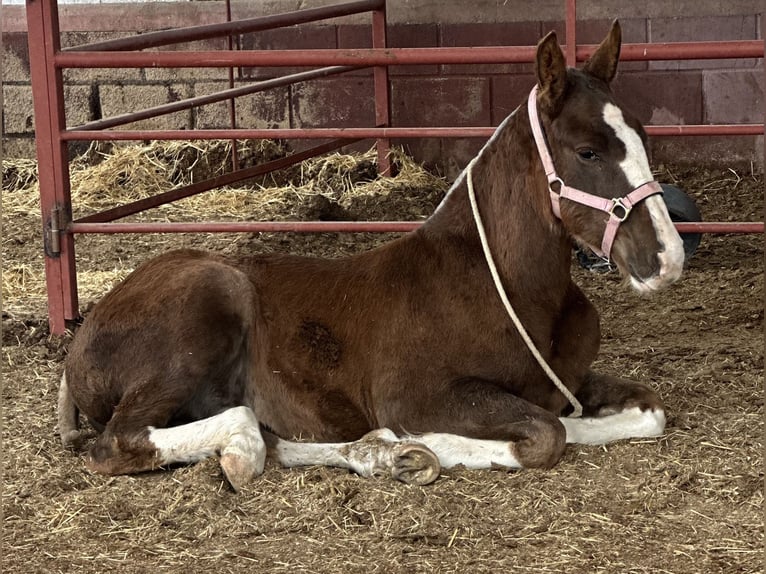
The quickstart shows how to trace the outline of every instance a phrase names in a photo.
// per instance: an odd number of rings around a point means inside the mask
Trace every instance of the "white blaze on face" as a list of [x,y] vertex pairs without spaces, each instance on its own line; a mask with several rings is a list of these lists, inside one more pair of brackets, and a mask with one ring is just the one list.
[[[653,291],[676,280],[681,274],[684,258],[683,243],[671,220],[664,202],[659,195],[653,195],[644,200],[648,209],[658,241],[664,246],[664,250],[658,255],[661,266],[660,274],[642,282],[631,276],[631,282],[634,288],[640,291]],[[612,103],[606,103],[603,112],[604,120],[614,131],[625,147],[625,157],[619,164],[628,182],[634,189],[647,182],[654,180],[643,143],[638,133],[627,124],[620,109]]]

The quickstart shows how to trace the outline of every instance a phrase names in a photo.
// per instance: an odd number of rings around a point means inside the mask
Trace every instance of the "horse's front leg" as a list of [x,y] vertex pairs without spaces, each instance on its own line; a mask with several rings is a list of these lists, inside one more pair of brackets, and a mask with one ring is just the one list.
[[[665,421],[664,407],[660,398],[646,385],[611,376],[594,373],[589,367],[598,352],[600,337],[599,318],[596,309],[578,287],[571,283],[562,313],[555,330],[554,353],[551,366],[573,390],[583,409],[583,416],[577,419],[559,418],[566,429],[566,443],[602,444],[621,439],[658,436],[663,433]],[[566,399],[559,393],[552,393],[546,407],[555,413],[566,409]]]
[[317,465],[329,466],[349,469],[364,477],[389,476],[408,484],[427,485],[438,478],[441,467],[437,456],[422,444],[415,441],[400,438],[391,430],[383,428],[372,431],[355,441],[343,443],[313,443],[288,441],[268,432],[263,433],[269,449],[269,455],[286,467]]
[[490,468],[494,466],[513,468],[549,468],[556,464],[564,452],[566,435],[564,427],[553,413],[511,393],[492,381],[470,378],[458,380],[440,387],[439,392],[420,396],[398,396],[385,402],[386,407],[378,412],[378,420],[399,434],[424,444],[435,453],[444,468],[463,465],[469,468]]
[[583,417],[578,419],[568,418],[560,418],[566,429],[568,443],[601,444],[622,439],[660,436],[664,432],[665,420],[664,405],[658,395],[646,385],[612,376],[599,374],[591,371],[586,376],[576,396],[583,408]]

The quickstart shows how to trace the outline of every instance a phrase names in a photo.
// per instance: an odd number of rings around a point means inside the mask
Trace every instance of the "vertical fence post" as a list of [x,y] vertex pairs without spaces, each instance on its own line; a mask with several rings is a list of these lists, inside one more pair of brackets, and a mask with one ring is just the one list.
[[576,0],[566,0],[566,14],[565,31],[566,43],[565,52],[566,62],[569,67],[576,67]]
[[[375,97],[376,127],[388,127],[390,122],[389,111],[389,101],[388,70],[387,66],[375,66],[374,71],[374,87]],[[385,2],[382,7],[372,12],[372,42],[373,48],[386,48],[386,7]],[[390,175],[391,169],[389,154],[390,148],[390,143],[388,139],[377,139],[376,143],[378,162],[378,170],[381,175]]]
[[[232,170],[235,171],[239,169],[239,161],[237,140],[235,138],[231,140],[231,148]],[[230,125],[231,129],[236,129],[237,124],[236,117],[236,101],[233,96],[229,101],[229,105]],[[231,4],[230,0],[226,0],[225,4],[226,10],[226,22],[231,22],[232,18]],[[230,89],[234,87],[234,68],[228,67],[228,81]],[[234,49],[234,38],[231,33],[227,35],[227,47],[230,52]]]
[[66,319],[76,319],[79,314],[78,306],[73,234],[65,232],[72,219],[69,172],[66,142],[62,141],[60,134],[66,127],[64,105],[62,71],[54,66],[54,56],[60,49],[58,11],[56,0],[27,0],[26,4],[28,27],[30,70],[32,80],[35,124],[35,136],[38,164],[44,244],[44,253],[50,328],[52,333],[61,334],[66,330]]

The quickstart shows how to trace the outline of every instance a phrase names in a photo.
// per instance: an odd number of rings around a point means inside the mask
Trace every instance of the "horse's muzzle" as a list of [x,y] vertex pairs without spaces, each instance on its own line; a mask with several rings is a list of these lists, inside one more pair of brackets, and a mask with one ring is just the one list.
[[659,263],[659,268],[657,272],[647,277],[642,277],[631,269],[630,278],[630,283],[633,288],[640,293],[647,294],[661,290],[671,285],[681,277],[683,268],[684,258],[683,244],[678,236],[678,246],[673,243],[668,250],[667,246],[666,248],[656,255]]
[[631,286],[638,292],[642,294],[649,294],[663,289],[669,286],[676,281],[682,273],[673,271],[674,272],[662,272],[647,279],[638,278],[631,275],[630,280]]

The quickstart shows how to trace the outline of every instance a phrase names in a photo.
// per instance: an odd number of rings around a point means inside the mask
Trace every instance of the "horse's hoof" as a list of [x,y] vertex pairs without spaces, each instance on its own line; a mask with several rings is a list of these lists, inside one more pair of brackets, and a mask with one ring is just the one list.
[[393,459],[392,476],[396,479],[407,484],[422,486],[432,483],[439,477],[441,466],[437,456],[432,451],[422,444],[401,442],[393,445]]
[[234,490],[238,492],[254,478],[257,474],[254,466],[246,457],[231,453],[221,455],[220,464],[227,480]]
[[234,490],[238,492],[246,485],[250,483],[254,477],[260,475],[263,471],[264,466],[262,462],[244,453],[240,450],[235,448],[227,448],[222,454],[220,460],[220,464],[227,480]]
[[79,430],[74,430],[70,431],[63,432],[60,436],[63,447],[69,449],[74,450],[78,450],[81,448],[84,441],[86,437],[84,433]]

